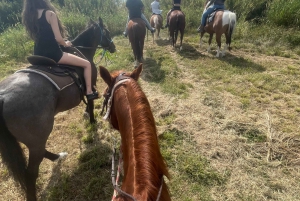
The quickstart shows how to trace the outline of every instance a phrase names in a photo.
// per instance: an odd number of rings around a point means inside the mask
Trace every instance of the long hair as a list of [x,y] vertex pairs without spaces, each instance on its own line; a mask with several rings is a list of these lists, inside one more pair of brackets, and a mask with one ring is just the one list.
[[[35,41],[38,37],[39,33],[38,20],[38,13],[37,9],[41,9],[50,10],[54,12],[57,15],[58,13],[53,5],[47,0],[24,0],[24,2],[22,14],[22,22],[24,25],[29,36]],[[62,36],[64,39],[67,35],[67,32],[65,28],[57,16],[58,22],[59,28]]]

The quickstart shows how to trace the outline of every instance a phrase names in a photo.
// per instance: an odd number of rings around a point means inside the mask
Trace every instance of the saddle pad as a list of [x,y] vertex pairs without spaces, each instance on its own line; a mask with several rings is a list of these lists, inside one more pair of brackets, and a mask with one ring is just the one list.
[[69,86],[70,86],[75,83],[73,79],[69,76],[60,76],[54,75],[48,72],[43,71],[35,68],[36,69],[23,69],[15,72],[15,73],[22,72],[26,72],[35,73],[40,75],[46,78],[47,79],[60,91],[64,89]]

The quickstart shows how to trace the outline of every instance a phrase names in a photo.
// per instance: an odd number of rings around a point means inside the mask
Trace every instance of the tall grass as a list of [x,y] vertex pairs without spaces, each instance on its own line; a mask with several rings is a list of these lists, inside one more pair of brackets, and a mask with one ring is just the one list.
[[26,33],[24,28],[21,24],[17,24],[16,26],[6,29],[0,36],[0,62],[4,62],[12,60],[19,61],[25,61],[28,54],[33,51],[33,43],[29,38]]
[[267,13],[267,17],[269,21],[279,26],[294,27],[299,27],[300,25],[300,1],[298,0],[274,0],[269,2],[269,8]]

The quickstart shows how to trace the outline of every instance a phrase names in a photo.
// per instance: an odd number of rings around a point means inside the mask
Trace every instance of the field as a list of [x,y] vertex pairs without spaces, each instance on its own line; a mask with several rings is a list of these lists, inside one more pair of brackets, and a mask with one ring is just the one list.
[[[143,71],[139,82],[148,97],[156,122],[161,150],[167,162],[172,178],[168,183],[173,201],[214,201],[237,200],[254,201],[271,200],[294,201],[299,199],[300,183],[300,151],[299,123],[300,117],[300,78],[300,56],[294,50],[284,47],[269,48],[267,40],[256,40],[257,44],[239,38],[233,39],[232,45],[233,49],[224,58],[215,58],[216,44],[213,40],[213,53],[206,53],[207,36],[204,40],[204,47],[198,47],[199,36],[189,32],[184,38],[182,51],[172,49],[166,37],[166,30],[162,30],[162,37],[153,44],[150,34],[145,42]],[[112,148],[118,148],[120,141],[119,133],[111,129],[109,123],[104,121],[100,115],[103,98],[95,101],[97,125],[90,125],[83,114],[85,104],[71,110],[58,114],[55,119],[55,124],[47,144],[47,149],[56,153],[64,151],[70,153],[66,159],[55,164],[45,159],[41,164],[38,182],[38,200],[68,200],[72,201],[99,200],[110,200],[113,192],[110,174]],[[113,38],[119,52],[109,55],[98,64],[107,67],[110,71],[122,69],[132,72],[133,66],[133,56],[127,39],[121,36]],[[0,160],[0,200],[24,200],[22,193],[12,180],[4,166]],[[2,79],[18,68],[25,67],[28,63],[7,63],[1,68]],[[99,77],[97,87],[100,92],[104,90],[105,84]],[[247,31],[240,27],[237,31],[237,37]],[[99,61],[98,56],[95,61]]]

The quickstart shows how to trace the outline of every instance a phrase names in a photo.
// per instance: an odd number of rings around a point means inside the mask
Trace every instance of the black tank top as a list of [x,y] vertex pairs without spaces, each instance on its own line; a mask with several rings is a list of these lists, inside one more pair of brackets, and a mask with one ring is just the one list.
[[51,26],[46,19],[45,12],[46,14],[46,10],[44,10],[41,16],[38,20],[38,26],[39,30],[37,38],[35,42],[34,49],[34,55],[44,56],[52,59],[57,62],[62,58],[63,53],[58,44],[56,40],[53,32]]

